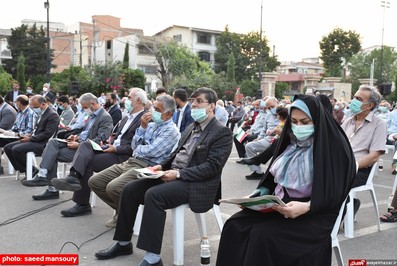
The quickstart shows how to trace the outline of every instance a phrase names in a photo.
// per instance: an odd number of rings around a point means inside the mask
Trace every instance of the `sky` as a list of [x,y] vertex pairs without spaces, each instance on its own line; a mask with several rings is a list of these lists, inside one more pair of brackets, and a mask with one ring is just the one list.
[[[362,48],[382,44],[382,27],[384,33],[383,44],[397,47],[397,36],[394,29],[397,25],[397,0],[385,0],[390,3],[388,8],[381,7],[381,0],[275,0],[269,1],[263,0],[262,19],[262,30],[272,51],[274,46],[275,53],[280,61],[299,61],[303,58],[316,57],[320,56],[319,42],[333,30],[338,27],[346,31],[351,30],[361,35]],[[230,31],[243,34],[254,31],[259,32],[261,24],[261,0],[202,0],[198,1],[180,0],[146,0],[142,1],[114,0],[50,0],[50,22],[63,22],[67,26],[77,22],[84,22],[91,23],[91,15],[110,15],[121,18],[121,27],[142,29],[145,35],[152,35],[170,26],[175,25],[223,31],[227,24]],[[46,21],[46,10],[44,6],[44,0],[13,0],[2,3],[2,10],[0,18],[0,29],[14,28],[20,26],[23,19],[33,19]]]

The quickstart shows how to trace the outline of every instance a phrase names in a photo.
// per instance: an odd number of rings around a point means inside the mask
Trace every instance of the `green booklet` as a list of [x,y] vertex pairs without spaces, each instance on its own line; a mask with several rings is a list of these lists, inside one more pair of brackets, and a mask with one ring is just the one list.
[[220,199],[219,202],[223,203],[227,203],[239,205],[256,211],[264,212],[268,212],[273,211],[272,207],[276,204],[284,206],[286,205],[281,199],[280,197],[272,195],[263,195],[265,196],[261,196],[250,198],[248,197],[236,198]]

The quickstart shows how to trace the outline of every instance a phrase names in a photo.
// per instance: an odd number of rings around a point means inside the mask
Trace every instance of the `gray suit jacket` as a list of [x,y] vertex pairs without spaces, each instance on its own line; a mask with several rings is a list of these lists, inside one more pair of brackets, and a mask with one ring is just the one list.
[[[233,143],[231,130],[226,127],[221,125],[218,120],[214,117],[205,128],[198,139],[195,143],[194,151],[189,159],[187,168],[180,170],[180,180],[183,182],[188,182],[189,188],[189,205],[191,210],[198,213],[205,212],[212,208],[213,204],[218,202],[221,195],[221,178],[222,170],[231,152]],[[170,169],[175,156],[180,150],[190,135],[194,126],[193,122],[183,132],[177,148],[168,160],[163,166],[164,171]]]
[[[99,112],[97,117],[96,117],[94,122],[89,131],[88,136],[87,138],[99,144],[101,142],[99,141],[107,140],[109,137],[111,133],[113,126],[113,122],[111,117],[107,111],[102,108],[101,108],[100,112]],[[85,126],[89,126],[87,122]]]
[[10,130],[15,122],[17,113],[15,109],[11,106],[8,103],[4,102],[4,107],[1,109],[0,114],[0,128],[6,130]]

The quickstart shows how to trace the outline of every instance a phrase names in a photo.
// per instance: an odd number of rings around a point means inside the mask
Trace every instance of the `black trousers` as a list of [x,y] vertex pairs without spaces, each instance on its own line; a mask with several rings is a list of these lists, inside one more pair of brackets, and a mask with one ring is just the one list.
[[22,173],[26,172],[26,153],[29,152],[34,152],[36,156],[37,154],[39,157],[42,153],[46,145],[46,142],[25,142],[23,143],[18,140],[10,143],[4,146],[4,150],[13,166],[15,170],[17,170],[21,172]]
[[80,143],[79,147],[73,159],[72,166],[74,170],[80,173],[81,177],[80,182],[82,189],[73,193],[73,197],[72,200],[76,203],[82,205],[88,205],[89,203],[90,194],[91,190],[88,184],[88,179],[92,176],[94,172],[99,172],[115,164],[121,163],[125,161],[129,158],[129,155],[119,155],[112,153],[106,153],[102,152],[94,151],[89,141],[85,141]]
[[235,144],[237,152],[238,152],[239,158],[245,158],[246,153],[245,150],[245,144],[252,141],[258,137],[258,134],[253,134],[246,136],[242,143],[241,143],[235,138],[233,138],[233,140]]
[[353,182],[352,188],[353,188],[367,184],[366,183],[368,178],[372,167],[368,167],[368,168],[359,169]]
[[165,183],[160,179],[139,179],[130,182],[122,190],[116,229],[114,236],[114,240],[123,241],[130,241],[132,236],[134,224],[139,205],[144,204],[144,210],[142,219],[141,228],[137,244],[138,248],[157,254],[161,254],[161,249],[165,223],[166,215],[165,210],[173,208],[188,203],[188,183],[177,180]]

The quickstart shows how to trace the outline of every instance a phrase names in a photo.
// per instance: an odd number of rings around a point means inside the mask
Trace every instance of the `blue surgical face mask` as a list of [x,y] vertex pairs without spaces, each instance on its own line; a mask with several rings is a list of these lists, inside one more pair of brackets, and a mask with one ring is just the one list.
[[133,105],[132,107],[132,104],[131,100],[126,100],[125,103],[125,110],[129,113],[133,111],[134,107]]
[[275,107],[270,110],[273,115],[277,115],[276,114],[277,107]]
[[261,100],[260,104],[260,108],[265,108],[266,106],[266,102],[262,100]]
[[32,90],[26,90],[27,93],[32,93]]
[[351,102],[350,105],[350,109],[353,114],[355,114],[355,115],[360,113],[364,111],[361,108],[362,104],[363,104],[362,102],[354,98]]
[[59,105],[59,109],[61,110],[65,110],[65,107],[61,105]]
[[334,108],[337,112],[339,110],[339,106],[337,105],[335,105]]
[[314,131],[314,126],[313,124],[307,125],[297,125],[292,123],[291,125],[291,129],[297,140],[302,141],[313,135]]
[[191,115],[194,120],[195,121],[199,123],[203,122],[208,116],[206,112],[206,108],[192,108],[191,111]]
[[379,106],[378,108],[380,112],[385,113],[387,112],[387,107],[385,106]]
[[152,114],[152,120],[157,124],[159,124],[163,122],[162,118],[161,117],[162,113],[155,111],[153,111]]
[[33,110],[37,115],[41,115],[42,111],[41,108],[33,108]]

